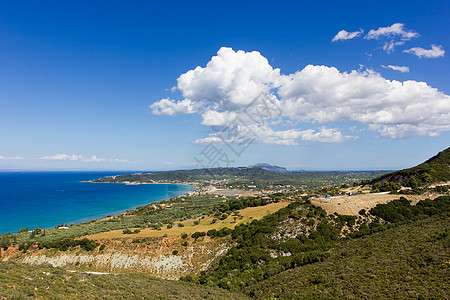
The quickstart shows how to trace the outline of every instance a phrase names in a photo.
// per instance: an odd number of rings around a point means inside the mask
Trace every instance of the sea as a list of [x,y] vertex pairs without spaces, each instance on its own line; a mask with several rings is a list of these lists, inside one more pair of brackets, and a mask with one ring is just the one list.
[[182,195],[195,189],[195,186],[171,184],[153,184],[131,185],[112,183],[92,183],[87,181],[108,176],[127,174],[131,172],[0,172],[0,234],[15,233],[19,230],[27,227],[31,230],[37,228],[52,228],[60,223],[68,224],[73,223],[75,224],[127,211],[136,207]]

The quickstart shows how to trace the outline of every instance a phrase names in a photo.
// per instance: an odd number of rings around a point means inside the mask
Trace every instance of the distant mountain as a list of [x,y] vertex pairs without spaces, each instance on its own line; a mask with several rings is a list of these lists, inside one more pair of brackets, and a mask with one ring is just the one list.
[[287,173],[289,172],[286,168],[274,165],[272,165],[265,163],[260,163],[253,165],[249,166],[249,168],[258,168],[272,172],[281,173]]
[[382,184],[386,182],[394,182],[402,185],[411,187],[426,186],[433,183],[450,181],[450,147],[417,166],[386,174],[372,180],[372,184],[378,183]]

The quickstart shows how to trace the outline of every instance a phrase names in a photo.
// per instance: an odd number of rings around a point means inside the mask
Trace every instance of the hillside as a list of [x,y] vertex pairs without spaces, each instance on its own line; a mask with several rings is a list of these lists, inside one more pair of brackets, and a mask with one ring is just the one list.
[[158,279],[144,274],[94,274],[79,272],[72,272],[47,266],[33,266],[10,262],[0,262],[0,299],[125,299],[237,299],[248,299],[247,297],[237,293],[215,288],[199,286],[191,283],[169,280]]
[[[0,262],[0,295],[10,298],[73,298],[88,297],[154,299],[245,299],[240,293],[259,299],[325,299],[348,298],[356,299],[389,298],[424,298],[446,299],[449,282],[449,228],[450,196],[423,200],[413,205],[404,197],[385,204],[379,204],[368,211],[362,211],[356,216],[329,214],[311,203],[307,196],[287,195],[291,204],[275,202],[267,205],[250,207],[255,199],[246,204],[237,199],[220,204],[218,218],[215,222],[208,216],[197,219],[198,223],[187,220],[181,226],[152,229],[144,228],[131,236],[118,230],[91,237],[98,242],[88,249],[89,243],[72,249],[47,248],[45,243],[24,250],[22,255],[9,256],[9,251],[18,250],[16,245],[3,252],[3,258],[26,256],[25,262],[43,264],[39,266],[30,266],[9,262]],[[145,270],[135,264],[142,262],[147,265],[151,260],[160,268],[170,268],[176,260],[187,259],[181,268],[188,268],[190,258],[199,258],[204,268],[195,270],[191,273],[176,271],[184,282],[168,281],[150,277],[149,273],[162,277],[161,271],[151,272],[152,267]],[[60,261],[65,259],[65,270],[47,267],[47,262],[59,266],[51,256],[57,256]],[[165,257],[161,260],[153,260],[148,253],[158,251]],[[100,261],[88,258],[97,255],[100,260],[109,261],[113,264],[100,266]],[[234,229],[225,231],[213,229],[221,224]],[[179,277],[169,272],[164,276],[171,278]],[[121,269],[118,259],[129,267]],[[99,271],[105,274],[90,274],[86,271]],[[130,250],[129,257],[124,257],[126,249]],[[274,210],[268,211],[268,205],[274,206]],[[246,222],[231,224],[241,219]],[[242,205],[247,207],[237,212]]]
[[449,237],[450,221],[448,216],[437,216],[417,221],[406,225],[400,226],[362,238],[345,241],[329,251],[330,256],[327,260],[286,271],[250,287],[249,294],[258,299],[265,299],[269,296],[285,299],[405,299],[448,299],[448,293],[450,273],[448,264],[450,257],[448,246],[450,241]]
[[236,227],[232,235],[237,244],[222,257],[217,268],[209,271],[198,278],[199,283],[243,292],[250,296],[262,299],[272,296],[283,299],[334,299],[338,297],[351,298],[388,298],[394,296],[398,298],[416,298],[420,296],[439,298],[445,296],[449,280],[448,263],[450,256],[448,245],[450,237],[448,233],[449,228],[450,197],[446,196],[431,200],[422,200],[413,206],[405,197],[386,204],[379,204],[368,212],[361,212],[360,216],[328,215],[322,210],[306,201],[295,202],[283,209],[258,221]]
[[406,169],[386,174],[374,179],[369,183],[373,184],[378,183],[383,184],[387,182],[392,182],[400,184],[404,186],[408,186],[413,188],[427,185],[439,182],[446,182],[450,181],[450,148],[448,148],[434,156],[423,163],[411,168]]
[[268,171],[280,173],[287,173],[289,172],[286,168],[274,165],[272,165],[265,163],[259,163],[254,165],[248,166],[251,168],[260,168]]

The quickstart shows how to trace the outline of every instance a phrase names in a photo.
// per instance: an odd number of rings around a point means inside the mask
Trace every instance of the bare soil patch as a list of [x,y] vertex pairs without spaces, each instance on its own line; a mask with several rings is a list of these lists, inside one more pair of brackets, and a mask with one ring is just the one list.
[[436,196],[431,197],[423,195],[406,195],[384,194],[364,194],[362,195],[346,196],[342,196],[325,199],[320,199],[316,198],[311,200],[312,203],[323,208],[327,213],[331,214],[336,212],[343,215],[358,215],[358,212],[362,209],[368,210],[374,207],[378,204],[384,204],[396,199],[398,199],[402,196],[413,202],[411,204],[415,204],[419,201],[428,198],[434,199]]

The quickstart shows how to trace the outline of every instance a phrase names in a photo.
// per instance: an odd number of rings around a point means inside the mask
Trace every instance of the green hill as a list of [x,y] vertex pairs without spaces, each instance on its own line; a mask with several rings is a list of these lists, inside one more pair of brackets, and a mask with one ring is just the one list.
[[227,291],[222,289],[196,285],[192,283],[159,279],[143,274],[92,274],[76,272],[70,272],[62,269],[45,266],[33,266],[10,262],[0,262],[0,299],[225,299],[249,299],[238,293]]
[[387,182],[392,182],[400,184],[404,186],[408,186],[413,188],[427,185],[439,182],[445,182],[450,181],[450,148],[447,149],[439,153],[418,166],[386,174],[372,180],[371,184],[379,183],[383,184]]
[[289,173],[289,172],[286,168],[274,165],[272,165],[265,163],[257,163],[259,164],[252,165],[248,167],[254,167],[263,169],[269,171],[279,173]]
[[268,185],[301,185],[311,187],[317,187],[327,185],[340,185],[344,183],[351,184],[355,181],[368,180],[386,173],[385,171],[349,171],[315,172],[279,172],[270,171],[257,166],[254,167],[216,168],[186,170],[164,171],[160,172],[129,174],[102,178],[93,181],[97,183],[149,182],[186,182],[220,180],[228,180],[229,184],[233,186],[251,184],[260,187],[264,187]]
[[393,228],[357,239],[345,241],[329,251],[330,257],[325,261],[307,265],[283,272],[256,284],[249,288],[248,293],[258,299],[266,299],[270,296],[274,299],[448,299],[448,293],[450,273],[449,264],[450,255],[448,246],[450,241],[449,234],[450,227],[449,216],[436,216]]
[[231,249],[221,259],[217,267],[202,274],[197,280],[201,284],[220,287],[241,292],[259,299],[375,299],[397,298],[408,299],[422,297],[437,299],[445,298],[450,278],[448,262],[450,258],[449,244],[450,240],[450,196],[443,196],[433,200],[423,200],[414,206],[404,197],[387,204],[379,204],[368,213],[364,212],[360,216],[326,215],[323,210],[305,201],[294,202],[287,207],[258,221],[236,227],[232,236],[237,245]]

